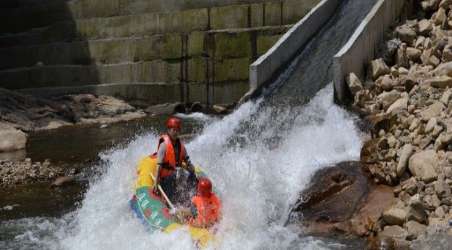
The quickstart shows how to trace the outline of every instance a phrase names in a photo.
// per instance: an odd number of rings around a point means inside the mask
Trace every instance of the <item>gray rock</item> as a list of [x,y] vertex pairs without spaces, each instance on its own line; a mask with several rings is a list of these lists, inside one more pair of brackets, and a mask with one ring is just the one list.
[[435,76],[448,76],[452,77],[452,62],[446,62],[448,63],[443,63],[437,66],[432,72]]
[[407,214],[406,210],[399,208],[393,207],[383,212],[383,216],[382,217],[385,222],[389,225],[403,225],[404,221],[405,222],[407,215]]
[[161,104],[150,106],[147,108],[146,108],[145,112],[151,114],[155,115],[168,114],[173,114],[183,109],[185,110],[185,108],[183,104],[181,103],[164,103],[166,104]]
[[420,223],[424,223],[424,225],[427,221],[428,215],[427,217],[426,209],[423,203],[420,199],[420,198],[419,194],[415,194],[417,195],[412,196],[409,202],[409,207],[407,213],[407,221],[414,220]]
[[438,0],[426,0],[421,2],[421,6],[424,11],[431,11],[435,10],[435,9],[440,1]]
[[4,123],[0,123],[0,138],[2,138],[0,141],[0,152],[7,152],[19,150],[25,148],[27,140],[27,135],[23,132],[9,125]]
[[431,31],[432,31],[433,27],[433,26],[430,20],[426,19],[425,19],[418,21],[418,30],[419,34],[423,35],[428,36]]
[[398,26],[395,31],[397,36],[401,41],[406,43],[409,44],[413,44],[417,36],[416,32],[409,26],[407,25],[400,25],[402,26]]
[[434,117],[438,117],[442,113],[445,108],[444,104],[438,101],[436,101],[428,107],[422,111],[421,111],[419,115],[421,116],[422,120],[427,121]]
[[356,75],[355,73],[351,72],[346,79],[346,81],[349,87],[352,94],[354,95],[359,91],[363,89],[363,86],[360,80]]
[[416,61],[420,60],[421,54],[422,56],[422,52],[421,50],[410,47],[408,47],[406,51],[406,54],[409,60],[417,62]]
[[443,126],[439,125],[438,123],[434,128],[432,134],[432,135],[436,137],[437,136],[444,130]]
[[389,74],[387,75],[380,76],[375,82],[375,85],[379,87],[385,91],[389,91],[393,89],[396,84],[397,86],[397,83],[393,80]]
[[417,184],[417,182],[415,178],[413,177],[410,178],[401,183],[402,190],[406,191],[408,194],[413,195],[417,192],[418,188],[416,184]]
[[399,92],[395,90],[391,90],[393,91],[386,92],[386,91],[377,96],[377,102],[381,103],[384,109],[386,109],[397,100],[400,98],[400,92]]
[[437,12],[436,12],[432,18],[434,22],[436,25],[440,25],[445,22],[445,21],[447,18],[446,12],[444,8],[439,8]]
[[384,229],[380,234],[380,236],[385,237],[389,237],[401,239],[405,239],[406,238],[408,234],[406,230],[399,226],[395,225],[391,226],[385,226]]
[[423,198],[425,206],[428,210],[434,210],[441,205],[441,202],[436,194],[431,194],[433,195],[427,195]]
[[445,217],[445,213],[443,208],[440,206],[436,208],[434,214],[435,212],[435,215],[439,218],[443,218]]
[[424,131],[425,133],[429,133],[433,131],[434,127],[437,125],[437,121],[436,117],[431,117],[433,118],[430,118],[425,127]]
[[434,148],[436,151],[444,149],[452,142],[452,133],[448,133],[450,132],[446,133],[443,133],[439,135],[435,142],[434,147]]
[[443,62],[448,62],[452,61],[452,45],[449,44],[445,46],[442,52],[442,58],[441,58]]
[[441,102],[447,106],[449,102],[450,98],[452,94],[452,90],[451,89],[447,89],[443,94],[440,100]]
[[415,50],[408,49],[406,43],[402,43],[400,47],[397,50],[395,61],[396,65],[400,67],[409,67],[409,60],[416,61],[419,59],[422,53],[423,52],[419,51],[419,57],[417,57],[416,52]]
[[408,221],[405,225],[408,235],[407,234],[407,239],[410,240],[416,239],[418,236],[424,233],[427,227],[425,225],[421,224],[416,221]]
[[400,155],[396,171],[397,171],[397,176],[400,177],[404,174],[408,165],[408,162],[410,158],[414,152],[414,147],[410,144],[405,144],[402,149]]
[[443,8],[447,10],[449,7],[449,5],[452,5],[452,0],[443,0],[439,3],[439,7]]
[[438,168],[438,158],[434,150],[426,150],[418,152],[411,156],[409,160],[408,167],[411,173],[415,176],[420,178],[426,182],[430,182],[436,179],[438,175],[436,171]]
[[434,187],[437,195],[442,198],[445,197],[449,197],[451,194],[451,188],[446,184],[444,180],[439,179],[434,183]]
[[386,113],[391,114],[397,114],[408,109],[408,97],[404,97],[400,98],[392,104],[389,107],[386,111]]
[[383,75],[391,73],[389,68],[386,64],[382,58],[371,61],[370,67],[373,80],[375,80],[379,77]]

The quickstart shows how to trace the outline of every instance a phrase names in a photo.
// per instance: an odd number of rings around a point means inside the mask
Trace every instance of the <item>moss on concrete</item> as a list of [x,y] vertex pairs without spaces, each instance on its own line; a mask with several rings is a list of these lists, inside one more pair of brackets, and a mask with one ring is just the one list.
[[297,22],[305,16],[313,7],[321,1],[319,0],[307,0],[303,1],[295,0],[285,0],[283,3],[283,24],[292,24]]
[[196,57],[192,58],[187,61],[188,65],[187,80],[190,82],[202,82],[206,81],[206,77],[207,65],[206,59],[202,57]]
[[278,40],[281,36],[282,35],[275,35],[271,36],[259,35],[257,38],[257,52],[258,56],[259,56],[267,52]]
[[264,25],[267,26],[272,26],[281,25],[281,3],[273,3],[269,2],[271,3],[265,3],[265,21]]
[[204,53],[205,43],[204,45],[206,33],[201,31],[193,31],[195,32],[191,32],[188,36],[188,42],[187,47],[188,45],[187,55],[190,56],[198,56],[203,54]]
[[215,33],[215,56],[214,54],[216,60],[226,58],[248,57],[252,56],[250,32],[221,32],[219,33]]
[[253,27],[258,27],[263,26],[264,17],[263,14],[263,4],[261,3],[257,4],[251,4],[250,6],[251,10],[251,22],[250,26]]
[[174,33],[169,33],[171,34],[166,34],[162,36],[161,45],[160,56],[162,59],[166,59],[181,58],[182,54],[182,39],[180,34]]
[[234,59],[226,59],[219,61],[215,61],[215,73],[214,78],[215,82],[220,81],[246,80],[248,79],[250,60],[249,58],[238,58]]
[[240,28],[244,28],[248,27],[248,5],[234,5],[232,6],[220,7],[216,7],[211,9],[210,17],[210,21],[211,29],[217,29]]

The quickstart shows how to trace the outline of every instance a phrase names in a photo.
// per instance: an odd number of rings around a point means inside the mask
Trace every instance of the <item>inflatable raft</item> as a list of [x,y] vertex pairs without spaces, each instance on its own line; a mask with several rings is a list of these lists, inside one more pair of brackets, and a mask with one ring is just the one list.
[[[131,208],[142,221],[151,231],[160,230],[167,233],[170,233],[176,230],[184,227],[188,227],[188,230],[192,238],[198,246],[203,247],[207,246],[213,239],[213,234],[206,229],[194,227],[193,226],[180,224],[174,221],[170,215],[169,210],[164,201],[161,197],[152,192],[152,187],[154,186],[154,182],[152,176],[156,176],[157,168],[157,159],[153,156],[149,156],[144,158],[139,162],[137,171],[138,177],[135,186],[135,194],[130,202]],[[198,166],[194,170],[198,178],[205,175]]]

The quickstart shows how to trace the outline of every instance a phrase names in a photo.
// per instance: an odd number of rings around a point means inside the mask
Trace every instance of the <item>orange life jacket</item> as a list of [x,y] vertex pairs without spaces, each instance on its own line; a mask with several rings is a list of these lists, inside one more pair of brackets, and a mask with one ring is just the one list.
[[166,152],[163,161],[163,165],[160,169],[159,177],[163,178],[169,176],[175,172],[177,166],[181,166],[181,163],[185,160],[186,156],[186,151],[184,146],[180,140],[178,139],[180,147],[179,150],[179,158],[180,159],[176,160],[176,152],[172,142],[169,136],[165,134],[160,137],[157,151],[159,150],[161,143],[165,143],[166,145]]
[[192,202],[196,208],[197,212],[196,217],[190,219],[189,222],[191,225],[199,227],[209,227],[219,221],[221,214],[221,203],[218,197],[213,193],[209,197],[205,197],[197,195],[192,198]]

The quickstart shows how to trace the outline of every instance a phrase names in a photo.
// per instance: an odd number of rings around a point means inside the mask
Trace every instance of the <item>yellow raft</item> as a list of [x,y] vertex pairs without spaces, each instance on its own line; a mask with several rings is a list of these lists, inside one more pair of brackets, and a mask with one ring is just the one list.
[[[137,170],[138,177],[135,184],[135,194],[130,202],[131,208],[142,221],[146,225],[153,231],[158,230],[168,233],[172,232],[183,227],[188,227],[188,230],[192,238],[198,246],[205,247],[214,240],[213,234],[206,229],[194,227],[190,225],[185,225],[175,222],[169,213],[169,210],[164,201],[161,197],[152,192],[154,184],[153,178],[150,176],[156,176],[157,168],[157,159],[153,156],[149,156],[144,158],[139,162]],[[195,167],[196,177],[205,176],[199,167]]]

